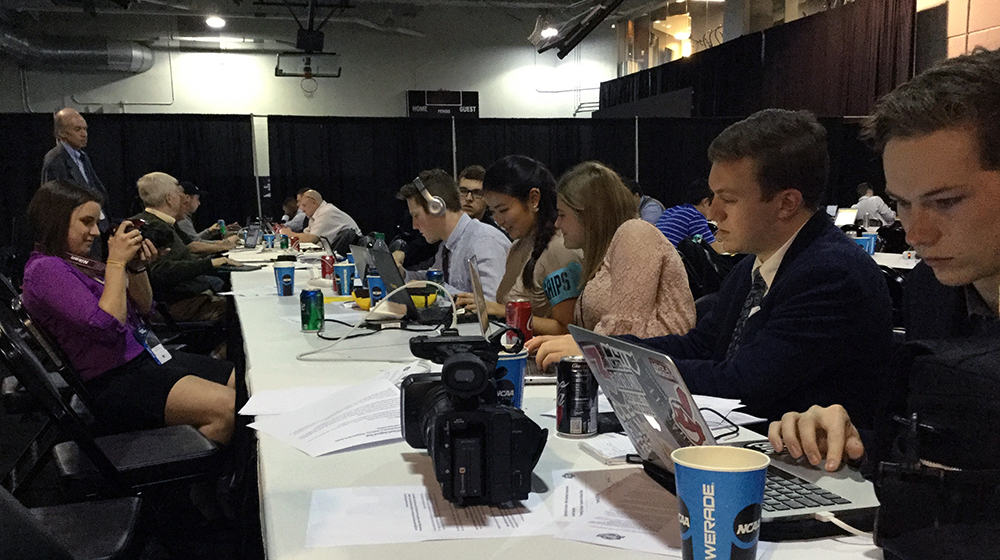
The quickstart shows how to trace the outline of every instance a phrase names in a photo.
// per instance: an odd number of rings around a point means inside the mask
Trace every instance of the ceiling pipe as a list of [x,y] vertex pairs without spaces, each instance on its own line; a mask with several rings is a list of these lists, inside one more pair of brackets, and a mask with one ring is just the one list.
[[70,40],[30,39],[20,36],[0,23],[0,52],[10,57],[21,67],[29,70],[42,69],[54,69],[87,72],[96,70],[101,71],[122,72],[138,74],[149,70],[153,64],[153,53],[150,48],[139,43],[127,41],[113,41],[102,39],[79,38]]

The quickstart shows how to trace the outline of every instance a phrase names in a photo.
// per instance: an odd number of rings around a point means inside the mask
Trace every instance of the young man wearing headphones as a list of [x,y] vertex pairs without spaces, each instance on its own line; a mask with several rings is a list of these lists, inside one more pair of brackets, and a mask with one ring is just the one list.
[[[472,292],[472,287],[467,264],[468,258],[477,257],[485,298],[495,300],[497,290],[505,269],[506,257],[510,242],[502,232],[482,222],[472,219],[463,211],[457,185],[452,177],[440,168],[421,172],[416,180],[403,186],[396,197],[406,201],[414,228],[420,232],[428,243],[443,241],[440,245],[431,268],[442,270],[447,289],[453,293]],[[406,272],[406,280],[426,279],[426,270]]]

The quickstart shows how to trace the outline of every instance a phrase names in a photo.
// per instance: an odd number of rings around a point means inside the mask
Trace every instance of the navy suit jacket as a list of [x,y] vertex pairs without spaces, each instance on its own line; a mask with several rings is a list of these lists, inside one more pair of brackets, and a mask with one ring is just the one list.
[[873,259],[831,222],[826,214],[818,212],[804,225],[786,253],[759,310],[747,319],[740,349],[728,360],[726,354],[730,339],[751,286],[754,257],[749,255],[730,272],[720,289],[718,302],[688,334],[645,339],[624,337],[673,357],[692,393],[741,399],[749,413],[775,421],[788,411],[804,411],[813,405],[843,404],[858,425],[870,425],[890,355],[892,322],[890,296],[883,276]]
[[84,163],[88,178],[84,178],[78,166],[60,142],[44,156],[41,177],[41,184],[57,179],[69,180],[101,194],[103,198],[107,201],[107,191],[94,170],[88,159]]

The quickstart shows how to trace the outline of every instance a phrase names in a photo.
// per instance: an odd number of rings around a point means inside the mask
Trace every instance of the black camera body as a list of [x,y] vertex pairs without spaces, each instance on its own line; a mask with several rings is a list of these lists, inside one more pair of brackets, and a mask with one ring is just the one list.
[[[444,364],[442,374],[413,374],[404,379],[401,390],[402,436],[414,448],[427,448],[445,499],[460,505],[477,503],[500,505],[527,498],[531,488],[531,474],[543,450],[548,433],[521,411],[498,401],[495,377],[505,373],[495,371],[498,353],[502,348],[500,341],[507,331],[502,331],[489,340],[478,337],[462,337],[446,330],[440,338],[416,337],[410,341],[413,355]],[[523,346],[520,340],[510,352],[516,353]]]

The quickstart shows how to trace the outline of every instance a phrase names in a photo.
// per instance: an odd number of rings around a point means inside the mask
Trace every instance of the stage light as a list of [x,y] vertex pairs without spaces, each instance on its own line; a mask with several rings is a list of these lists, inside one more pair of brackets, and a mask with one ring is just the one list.
[[541,38],[549,38],[554,37],[558,34],[558,30],[553,27],[547,27],[541,31]]

